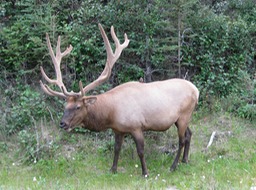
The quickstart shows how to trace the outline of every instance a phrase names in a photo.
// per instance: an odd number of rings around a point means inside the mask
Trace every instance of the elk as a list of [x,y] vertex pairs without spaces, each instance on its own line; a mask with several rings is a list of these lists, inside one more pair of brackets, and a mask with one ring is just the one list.
[[68,92],[62,80],[62,76],[60,67],[61,59],[65,56],[70,53],[72,49],[71,45],[62,53],[60,47],[61,39],[58,37],[55,56],[48,34],[46,34],[47,45],[55,69],[56,79],[50,79],[44,71],[43,67],[40,68],[43,77],[47,82],[59,86],[59,91],[53,90],[47,85],[40,81],[41,87],[45,93],[51,96],[57,96],[66,99],[66,103],[63,116],[60,123],[60,127],[69,132],[78,126],[94,131],[103,131],[107,129],[112,129],[115,135],[114,158],[111,171],[116,173],[119,155],[125,134],[129,134],[133,137],[141,164],[142,170],[142,175],[148,175],[148,171],[145,160],[144,153],[144,139],[143,132],[148,130],[157,131],[165,131],[175,124],[177,128],[179,141],[179,147],[177,153],[170,170],[175,170],[179,161],[183,148],[184,150],[182,162],[187,163],[192,133],[188,126],[193,111],[198,101],[199,95],[199,91],[191,82],[181,79],[172,79],[150,83],[132,82],[128,82],[118,86],[102,94],[96,95],[85,95],[91,90],[108,80],[111,74],[111,70],[123,51],[129,45],[129,40],[126,34],[124,34],[124,41],[121,45],[112,25],[111,30],[111,35],[116,47],[114,53],[111,47],[107,35],[99,23],[99,28],[106,48],[107,58],[104,70],[96,80],[84,87],[81,81],[79,82],[80,92]]

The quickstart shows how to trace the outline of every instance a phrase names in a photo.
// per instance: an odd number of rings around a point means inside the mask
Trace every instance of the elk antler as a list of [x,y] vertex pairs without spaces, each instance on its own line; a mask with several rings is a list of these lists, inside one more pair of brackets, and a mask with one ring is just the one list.
[[49,53],[52,59],[52,63],[53,62],[56,75],[56,79],[50,79],[46,74],[44,71],[43,67],[40,67],[42,75],[45,80],[51,84],[55,84],[56,85],[60,88],[61,92],[56,91],[52,90],[49,86],[40,81],[40,84],[44,92],[49,95],[53,96],[57,96],[65,98],[68,96],[80,95],[80,93],[68,92],[67,91],[65,86],[62,80],[62,76],[60,68],[61,59],[65,56],[70,53],[73,47],[71,45],[62,53],[60,49],[60,47],[61,39],[59,35],[56,48],[56,55],[54,55],[54,51],[53,51],[49,37],[49,36],[50,35],[46,34],[47,45],[49,50]]
[[120,56],[122,52],[122,50],[126,48],[128,46],[129,42],[129,40],[126,34],[124,34],[125,42],[122,44],[121,45],[115,33],[114,28],[115,27],[111,26],[111,35],[113,40],[114,40],[116,48],[114,54],[110,44],[110,43],[106,34],[101,24],[99,24],[99,28],[101,32],[102,38],[103,38],[107,54],[107,59],[105,67],[103,71],[99,77],[94,81],[83,88],[83,92],[81,92],[81,94],[85,94],[96,87],[100,85],[109,79],[113,66]]
[[73,47],[71,45],[62,53],[61,54],[60,45],[60,40],[61,42],[60,35],[58,38],[56,50],[56,54],[55,56],[49,39],[49,37],[47,33],[46,36],[47,44],[49,51],[53,63],[56,75],[56,79],[54,80],[49,78],[45,73],[42,66],[41,68],[40,66],[41,72],[42,74],[44,79],[51,84],[55,84],[56,85],[60,88],[61,92],[56,91],[52,90],[49,86],[40,81],[40,84],[44,92],[49,95],[53,96],[57,96],[65,98],[69,96],[84,96],[85,94],[86,93],[108,80],[111,74],[111,69],[112,71],[113,66],[120,56],[123,49],[124,49],[128,46],[129,42],[129,40],[126,34],[124,34],[125,41],[121,45],[114,31],[114,27],[112,25],[111,30],[111,35],[115,43],[116,48],[114,54],[109,42],[109,41],[105,32],[101,25],[99,24],[100,31],[103,38],[107,54],[107,59],[105,67],[103,71],[99,77],[94,81],[83,88],[81,80],[79,84],[80,89],[80,93],[70,92],[68,92],[62,80],[62,76],[60,68],[61,59],[66,55],[70,53]]

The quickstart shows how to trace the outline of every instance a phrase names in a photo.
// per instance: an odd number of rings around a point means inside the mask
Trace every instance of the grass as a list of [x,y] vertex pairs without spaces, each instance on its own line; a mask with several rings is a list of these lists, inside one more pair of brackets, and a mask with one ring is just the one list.
[[[73,134],[63,134],[62,138],[65,142],[61,143],[53,158],[49,159],[40,160],[35,163],[27,164],[17,162],[17,157],[13,156],[15,149],[11,151],[8,149],[2,150],[0,157],[0,190],[11,189],[124,189],[167,189],[171,190],[178,189],[242,189],[250,190],[256,187],[256,130],[255,123],[236,118],[229,114],[221,112],[203,116],[201,112],[196,113],[192,122],[191,129],[193,132],[189,164],[180,164],[175,172],[168,171],[174,159],[174,154],[169,154],[163,153],[163,149],[174,150],[178,141],[175,127],[173,127],[166,132],[162,133],[145,133],[146,145],[145,149],[146,161],[150,174],[147,178],[141,177],[141,172],[140,163],[136,153],[135,146],[130,137],[126,138],[120,157],[117,174],[113,174],[109,172],[112,163],[113,155],[113,139],[108,132],[101,135],[110,136],[107,138],[100,138],[95,134],[91,135]],[[213,131],[217,131],[217,135],[214,139],[213,143],[206,151],[206,147]]]

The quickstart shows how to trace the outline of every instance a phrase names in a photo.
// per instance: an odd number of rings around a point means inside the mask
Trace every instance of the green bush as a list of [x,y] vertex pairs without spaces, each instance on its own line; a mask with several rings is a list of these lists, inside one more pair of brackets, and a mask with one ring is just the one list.
[[239,85],[242,81],[238,71],[245,70],[248,56],[250,48],[253,44],[249,41],[250,37],[247,24],[244,20],[240,19],[233,21],[228,17],[223,15],[216,15],[210,12],[206,12],[201,14],[195,23],[192,22],[196,36],[193,40],[192,45],[185,48],[185,61],[192,64],[194,68],[198,67],[197,74],[193,79],[200,90],[202,98],[209,96],[226,97],[231,93],[239,91]]
[[37,160],[38,156],[38,150],[36,145],[37,143],[36,139],[34,134],[30,133],[26,130],[23,130],[18,133],[18,139],[20,147],[20,151],[23,155],[25,159],[25,161],[32,161]]
[[54,157],[58,148],[59,148],[59,139],[56,134],[53,135],[52,133],[56,133],[56,130],[52,129],[49,129],[41,124],[35,123],[33,127],[34,128],[29,128],[21,130],[18,134],[18,136],[17,134],[19,147],[17,152],[19,153],[19,157],[23,162],[27,162],[31,163],[32,162],[36,163],[38,160],[45,159],[49,159]]
[[5,109],[3,115],[6,116],[2,119],[5,119],[4,126],[0,126],[4,133],[8,135],[13,134],[21,130],[31,126],[34,124],[34,121],[38,121],[44,117],[50,118],[51,114],[52,107],[49,107],[48,103],[43,99],[39,92],[36,91],[27,86],[20,89],[7,88],[4,93],[7,98],[5,100],[2,104]]
[[248,104],[243,105],[236,110],[238,116],[240,116],[240,117],[249,119],[253,121],[254,120],[255,122],[256,118],[256,105],[254,104],[250,104],[246,103]]
[[230,95],[223,99],[222,103],[222,107],[228,111],[229,112],[233,113],[238,116],[242,118],[248,119],[252,121],[256,121],[256,103],[255,105],[256,99],[256,81],[255,79],[251,79],[247,72],[243,72],[245,71],[240,71],[239,74],[241,78],[241,82],[239,85],[240,92],[232,93]]
[[238,95],[240,94],[232,94],[226,98],[224,99],[223,103],[224,107],[226,106],[227,111],[228,111],[242,118],[248,119],[252,121],[256,121],[256,103],[255,105],[256,97],[256,92],[254,92],[254,98],[245,93]]

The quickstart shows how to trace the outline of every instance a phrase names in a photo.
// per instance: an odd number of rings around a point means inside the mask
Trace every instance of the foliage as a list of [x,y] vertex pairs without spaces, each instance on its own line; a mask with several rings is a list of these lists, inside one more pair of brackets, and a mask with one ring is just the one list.
[[248,74],[243,72],[239,72],[240,77],[241,75],[242,80],[241,84],[240,89],[244,89],[237,93],[233,93],[228,96],[228,97],[223,99],[222,106],[225,109],[229,112],[233,113],[239,116],[239,117],[248,119],[252,121],[256,121],[256,103],[255,105],[256,99],[256,80],[251,80]]
[[193,79],[200,90],[202,98],[205,99],[210,96],[224,97],[233,92],[239,92],[239,85],[242,81],[242,79],[238,72],[245,70],[251,64],[251,60],[247,57],[252,55],[251,52],[254,44],[250,40],[250,33],[248,29],[249,27],[245,21],[241,19],[236,20],[232,20],[228,17],[223,15],[217,15],[206,9],[204,12],[199,12],[194,18],[190,19],[193,26],[193,32],[195,32],[196,36],[192,41],[190,46],[184,51],[186,61],[193,67],[198,69],[197,74]]
[[[46,19],[44,15],[49,15],[49,7],[37,7],[33,6],[31,7],[29,2],[24,2],[24,4],[21,3],[20,7],[17,9],[22,8],[17,15],[14,15],[9,22],[12,22],[12,24],[4,27],[0,32],[0,36],[1,44],[0,54],[2,65],[10,74],[14,73],[18,80],[23,79],[24,81],[31,82],[26,80],[30,74],[34,74],[33,71],[42,58],[45,53],[45,49],[41,40],[43,35],[47,29],[46,23],[50,23],[50,15]],[[6,10],[6,18],[8,18],[8,10]]]
[[[5,109],[2,114],[5,121],[1,123],[1,128],[6,135],[10,135],[26,128],[33,125],[35,121],[39,121],[42,117],[50,118],[52,113],[52,107],[49,107],[49,103],[43,99],[40,94],[33,89],[27,87],[15,90],[13,87],[5,89],[4,93],[7,98],[3,99],[2,105]],[[19,92],[21,94],[16,94],[15,92]]]
[[[103,6],[101,3],[95,2],[91,2],[87,4],[81,7],[76,15],[79,21],[75,20],[70,25],[71,32],[75,31],[73,39],[77,39],[74,44],[78,44],[78,49],[75,48],[74,53],[78,56],[75,62],[78,63],[73,67],[80,71],[79,75],[83,81],[86,75],[86,81],[91,81],[97,77],[102,70],[103,66],[105,63],[105,57],[103,43],[99,31],[97,27],[97,23],[101,22],[111,41],[112,40],[109,34],[109,29],[111,25],[115,25],[115,30],[120,40],[123,41],[123,35],[126,31],[130,40],[129,48],[128,48],[122,53],[122,57],[114,67],[111,82],[113,87],[121,83],[132,80],[137,80],[145,74],[142,72],[137,72],[142,70],[140,66],[145,66],[145,64],[147,57],[153,57],[155,44],[152,38],[155,32],[155,22],[157,18],[156,13],[157,9],[152,9],[153,7],[145,2],[135,1],[119,2],[121,1],[112,1]],[[148,34],[150,41],[149,46],[145,46],[145,41]],[[85,42],[80,43],[81,39],[85,39]],[[125,69],[128,67],[132,67],[129,69]],[[138,23],[135,25],[132,23]]]
[[86,84],[96,79],[103,68],[105,63],[105,57],[103,43],[96,23],[102,23],[109,36],[109,26],[115,26],[118,37],[122,40],[122,34],[127,32],[131,41],[128,48],[124,51],[121,58],[114,68],[112,77],[108,86],[114,86],[130,80],[137,80],[141,77],[151,75],[153,80],[182,76],[194,81],[200,88],[203,100],[208,96],[216,96],[223,97],[237,90],[241,81],[238,75],[238,70],[244,70],[253,76],[255,72],[255,19],[256,7],[252,0],[243,1],[233,0],[227,3],[213,2],[211,9],[196,0],[184,1],[94,1],[89,0],[83,1],[41,1],[23,0],[18,2],[14,1],[4,1],[1,5],[0,55],[3,69],[7,71],[8,77],[14,79],[14,72],[17,80],[22,79],[26,85],[32,83],[40,77],[39,65],[43,65],[47,72],[54,75],[49,58],[46,54],[46,49],[44,37],[46,32],[50,33],[51,40],[54,47],[58,35],[62,35],[62,47],[66,48],[68,44],[72,44],[74,48],[70,56],[63,60],[63,77],[68,88],[78,90],[78,81],[82,80]]
[[33,163],[31,162],[35,163],[40,160],[49,159],[53,158],[56,152],[59,147],[58,142],[58,136],[56,139],[56,134],[51,134],[54,132],[56,133],[56,130],[51,130],[47,129],[47,127],[43,125],[43,124],[42,120],[40,126],[38,123],[34,123],[34,128],[28,128],[24,129],[19,132],[17,138],[18,136],[19,147],[18,152],[22,162]]

